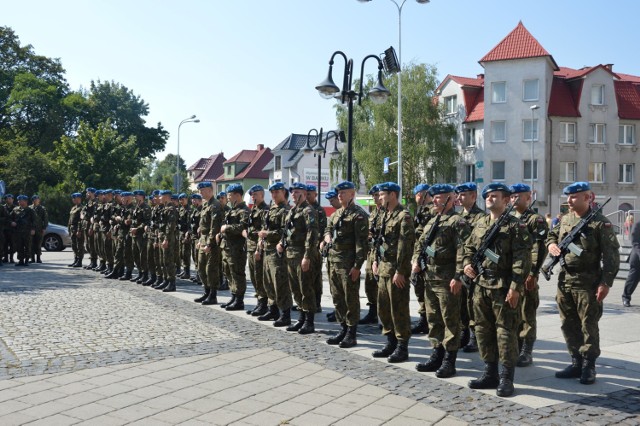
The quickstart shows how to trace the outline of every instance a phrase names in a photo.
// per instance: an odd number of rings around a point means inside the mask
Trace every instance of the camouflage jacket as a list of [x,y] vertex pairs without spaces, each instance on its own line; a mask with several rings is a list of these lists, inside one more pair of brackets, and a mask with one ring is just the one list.
[[213,197],[209,201],[203,200],[202,208],[200,211],[200,219],[198,227],[199,243],[201,247],[217,247],[215,237],[220,231],[224,215],[223,209],[219,201]]
[[30,206],[34,211],[36,215],[35,227],[36,231],[41,231],[47,228],[48,224],[48,214],[46,208],[40,204],[39,206],[32,205]]
[[547,249],[545,242],[549,231],[547,223],[543,216],[536,213],[532,209],[527,209],[521,214],[517,212],[514,215],[527,225],[527,228],[532,238],[531,263],[531,268],[529,275],[537,277],[547,254]]
[[162,243],[165,239],[171,244],[175,242],[177,235],[178,211],[171,203],[168,203],[159,210],[160,214],[158,228],[158,241]]
[[69,214],[68,229],[69,234],[73,234],[82,229],[81,224],[81,213],[84,207],[81,203],[78,205],[74,205],[72,206]]
[[259,238],[258,233],[262,228],[265,221],[265,215],[268,213],[269,207],[263,200],[259,205],[253,205],[251,209],[249,219],[247,233],[248,237],[247,240],[247,244],[255,250]]
[[285,231],[285,220],[287,216],[289,208],[288,204],[285,202],[278,204],[273,204],[265,216],[265,221],[262,228],[267,231],[267,235],[265,239],[265,250],[270,251],[275,250],[277,245],[280,241]]
[[435,215],[433,211],[433,203],[431,202],[417,207],[417,208],[414,220],[415,229],[416,237],[416,241],[419,239],[423,232],[423,230],[426,225]]
[[12,209],[11,215],[11,221],[16,223],[16,227],[13,227],[14,232],[21,233],[29,232],[35,229],[36,216],[34,211],[29,206],[25,207],[17,206]]
[[312,258],[317,254],[318,240],[318,226],[317,211],[306,200],[298,206],[292,207],[288,212],[285,220],[287,240],[288,245],[287,250],[287,257],[296,257],[302,255],[306,258]]
[[334,212],[325,233],[325,237],[328,236],[331,238],[331,247],[329,251],[328,258],[331,263],[334,267],[349,269],[354,268],[359,270],[366,259],[368,248],[368,236],[369,232],[368,225],[368,214],[358,204],[351,204],[346,208],[342,207]]
[[227,251],[235,251],[244,248],[246,241],[242,234],[244,230],[246,230],[248,226],[250,211],[245,202],[243,201],[236,204],[226,213],[223,225],[226,225],[220,247]]
[[135,230],[135,235],[137,238],[144,237],[145,227],[150,224],[151,220],[152,208],[145,202],[140,203],[142,204],[137,204],[134,208],[132,212],[132,218],[131,231]]
[[382,246],[384,253],[380,260],[378,267],[378,275],[382,277],[392,277],[396,272],[403,275],[408,278],[411,273],[411,259],[413,252],[415,240],[415,231],[414,222],[408,210],[399,203],[392,211],[386,211],[383,216],[382,222],[386,225],[382,232],[383,241]]

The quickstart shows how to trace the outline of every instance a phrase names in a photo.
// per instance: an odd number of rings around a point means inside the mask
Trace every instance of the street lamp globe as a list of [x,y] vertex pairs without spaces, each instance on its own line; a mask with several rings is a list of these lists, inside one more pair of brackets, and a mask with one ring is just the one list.
[[334,97],[334,95],[340,91],[339,87],[335,84],[332,78],[332,66],[330,65],[329,69],[328,74],[325,80],[315,87],[318,91],[321,97],[325,99],[330,99]]
[[416,3],[423,4],[427,4],[431,1],[429,0],[415,0],[418,2]]
[[378,73],[378,81],[376,85],[368,93],[368,95],[371,99],[373,103],[377,104],[381,104],[385,103],[388,98],[389,98],[391,94],[389,90],[385,87],[382,81],[382,73],[380,70]]

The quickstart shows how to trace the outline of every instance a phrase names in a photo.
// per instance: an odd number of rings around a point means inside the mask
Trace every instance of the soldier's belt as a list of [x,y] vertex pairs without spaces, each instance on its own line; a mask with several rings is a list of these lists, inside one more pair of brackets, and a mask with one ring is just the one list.
[[353,244],[333,244],[332,247],[333,250],[340,251],[347,250],[351,250],[355,249],[356,246]]
[[482,276],[486,279],[500,279],[505,277],[505,274],[497,271],[484,269]]

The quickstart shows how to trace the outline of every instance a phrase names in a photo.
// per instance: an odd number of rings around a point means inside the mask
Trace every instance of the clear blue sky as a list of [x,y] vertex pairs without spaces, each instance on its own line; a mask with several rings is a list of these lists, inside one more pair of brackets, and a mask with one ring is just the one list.
[[[32,44],[38,54],[60,58],[72,89],[87,87],[92,79],[111,80],[122,83],[150,104],[149,125],[160,121],[171,134],[165,153],[176,151],[178,123],[195,113],[202,123],[182,125],[180,150],[188,165],[200,158],[222,151],[228,158],[242,149],[252,149],[260,142],[272,148],[290,133],[306,133],[313,127],[335,128],[334,102],[321,99],[313,87],[326,76],[329,57],[336,50],[344,50],[358,66],[365,55],[381,53],[385,48],[398,45],[397,8],[388,0],[374,0],[366,4],[353,0],[45,0],[3,1],[0,25],[13,27],[23,44]],[[483,71],[477,62],[521,21],[562,66],[577,67],[613,62],[615,71],[640,75],[640,57],[637,53],[640,1],[550,0],[433,0],[427,5],[407,0],[403,12],[403,62],[436,63],[440,79],[449,74],[473,76]],[[376,68],[370,61],[364,73],[373,74]],[[335,72],[341,76],[344,65],[338,61]]]

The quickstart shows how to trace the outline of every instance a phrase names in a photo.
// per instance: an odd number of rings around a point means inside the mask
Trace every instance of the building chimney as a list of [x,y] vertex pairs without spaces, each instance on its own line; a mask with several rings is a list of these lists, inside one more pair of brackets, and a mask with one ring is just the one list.
[[613,65],[615,64],[605,64],[604,67],[610,71],[613,71]]
[[262,144],[258,144],[257,146],[257,150],[260,151],[264,149],[264,145]]
[[477,75],[477,79],[484,79],[485,75],[482,73],[478,74]]

